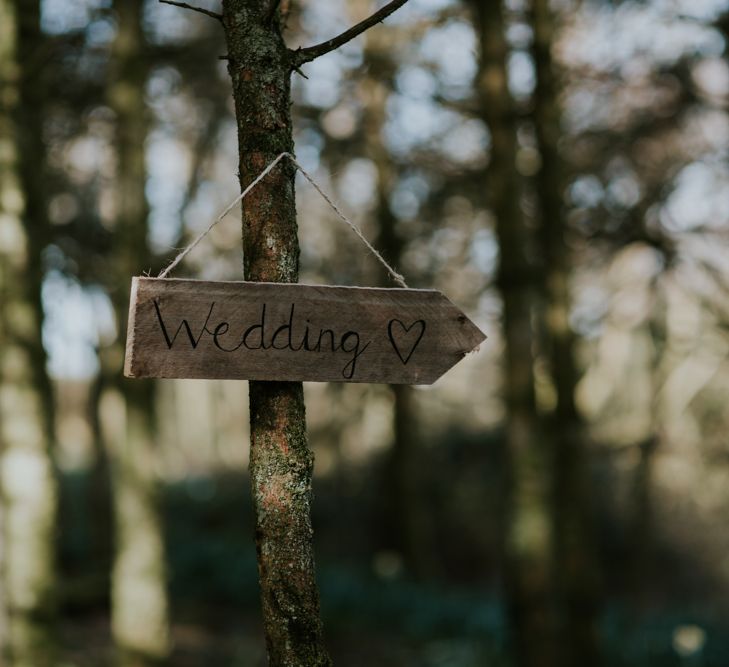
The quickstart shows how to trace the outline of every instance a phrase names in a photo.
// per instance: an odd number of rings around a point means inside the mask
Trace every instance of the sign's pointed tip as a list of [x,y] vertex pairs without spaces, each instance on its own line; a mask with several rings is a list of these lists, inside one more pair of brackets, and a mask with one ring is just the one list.
[[463,328],[463,333],[467,339],[470,347],[467,353],[474,351],[479,347],[481,343],[487,339],[487,336],[474,322],[464,315],[462,315],[458,318]]

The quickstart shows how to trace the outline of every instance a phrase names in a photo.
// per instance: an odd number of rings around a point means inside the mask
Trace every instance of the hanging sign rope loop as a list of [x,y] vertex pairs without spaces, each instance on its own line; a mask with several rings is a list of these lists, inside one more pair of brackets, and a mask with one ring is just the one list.
[[296,160],[292,153],[282,152],[243,190],[208,227],[177,255],[173,261],[159,274],[158,278],[166,278],[170,273],[184,258],[193,249],[203,240],[218,223],[222,221],[229,212],[250,193],[253,188],[268,175],[275,166],[284,158],[288,158],[322,197],[337,215],[357,236],[382,265],[394,281],[403,288],[408,288],[402,275],[393,269],[380,253],[375,249],[362,233],[358,226],[346,217],[334,202],[321,188],[317,183]]

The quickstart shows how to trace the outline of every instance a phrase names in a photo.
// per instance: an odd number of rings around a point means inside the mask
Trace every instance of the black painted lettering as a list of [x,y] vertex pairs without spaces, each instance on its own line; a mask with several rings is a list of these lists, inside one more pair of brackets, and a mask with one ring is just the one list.
[[330,340],[330,351],[333,352],[338,349],[335,343],[335,336],[333,331],[329,329],[321,329],[319,335],[318,339],[317,344],[312,351],[316,351],[318,352],[322,350],[322,340],[325,334],[329,334]]
[[[295,305],[291,304],[290,313],[288,323],[281,326],[274,332],[271,341],[271,346],[273,349],[282,350],[288,348],[294,350],[292,346],[292,331],[295,309]],[[285,331],[289,332],[288,333],[286,345],[280,346],[276,346],[276,340],[279,335]]]
[[[342,371],[342,374],[345,379],[352,379],[355,373],[357,360],[365,351],[370,344],[368,341],[360,350],[360,337],[358,333],[353,331],[348,331],[341,337],[340,349],[347,353],[354,353],[352,358],[345,366]],[[354,344],[347,347],[347,342],[354,339]]]
[[[349,357],[341,372],[343,379],[350,380],[355,376],[359,360],[372,342],[363,342],[359,332],[347,329],[338,339],[338,334],[331,328],[313,328],[308,318],[302,332],[296,325],[296,303],[291,303],[288,317],[286,322],[274,330],[269,340],[266,329],[266,303],[261,304],[260,316],[256,322],[246,328],[241,337],[228,341],[232,345],[225,346],[226,340],[235,335],[231,330],[236,327],[230,321],[220,320],[215,324],[211,324],[216,303],[211,303],[204,323],[199,331],[194,333],[188,319],[182,319],[173,336],[163,317],[159,301],[153,300],[158,322],[168,349],[172,349],[182,330],[186,332],[192,349],[197,349],[204,335],[208,334],[212,339],[212,343],[217,349],[227,353],[232,353],[244,347],[248,350],[263,350],[272,349],[280,351],[289,350],[293,352],[342,352]],[[406,327],[398,320],[391,320],[388,330],[391,341],[404,364],[412,354],[412,349],[405,354],[399,347],[391,326],[396,323],[405,335],[413,325]],[[423,334],[421,330],[417,339],[412,346],[414,350]],[[420,326],[425,329],[425,322],[417,321]],[[294,344],[295,339],[300,342],[297,348]],[[317,334],[316,344],[312,343]]]
[[[266,304],[264,303],[262,307],[262,311],[260,323],[251,326],[245,331],[241,340],[243,345],[249,350],[264,349],[268,349],[268,347],[265,343],[265,324]],[[260,342],[256,347],[248,343],[248,338],[255,330],[260,330]]]
[[226,334],[229,330],[229,322],[220,322],[211,333],[214,345],[222,351],[227,352],[233,352],[239,349],[243,343],[242,340],[235,346],[231,348],[223,346],[217,338]]
[[208,331],[207,326],[215,306],[215,302],[212,303],[200,333],[195,337],[187,320],[183,319],[177,329],[173,337],[170,338],[162,316],[158,300],[154,299],[153,301],[159,324],[169,350],[172,348],[179,334],[183,327],[185,328],[191,344],[192,348],[196,349],[203,334]]

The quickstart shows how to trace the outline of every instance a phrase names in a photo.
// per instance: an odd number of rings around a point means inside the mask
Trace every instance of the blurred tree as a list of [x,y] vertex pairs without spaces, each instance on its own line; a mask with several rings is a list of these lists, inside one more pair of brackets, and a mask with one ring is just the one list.
[[54,437],[52,392],[46,372],[46,357],[41,338],[42,321],[41,286],[43,278],[42,253],[47,235],[46,200],[42,175],[45,155],[43,140],[43,114],[46,77],[45,46],[40,27],[40,7],[37,0],[1,0],[0,7],[0,252],[0,441],[2,445],[2,490],[3,594],[8,626],[1,629],[13,664],[19,667],[38,667],[55,664],[54,653],[55,580],[54,547],[57,495],[51,449]]
[[529,15],[533,32],[532,51],[536,77],[531,113],[541,164],[534,178],[538,221],[538,255],[543,274],[540,283],[542,289],[544,310],[540,309],[539,328],[544,332],[549,375],[556,394],[556,404],[546,419],[545,440],[553,454],[554,524],[554,566],[564,617],[561,664],[578,666],[600,664],[597,636],[598,585],[588,490],[590,485],[585,460],[587,434],[574,402],[578,373],[575,357],[575,336],[570,322],[571,300],[572,257],[563,196],[566,186],[564,162],[559,147],[562,131],[558,76],[551,52],[555,41],[554,19],[548,0],[531,0]]
[[101,354],[102,372],[107,388],[102,403],[103,428],[110,459],[115,530],[115,549],[112,576],[112,631],[123,664],[133,667],[157,664],[164,662],[170,651],[164,544],[156,497],[156,481],[154,463],[156,440],[155,405],[155,385],[152,381],[126,380],[121,377],[128,303],[127,289],[132,276],[149,263],[150,255],[147,243],[147,222],[149,211],[145,190],[146,182],[145,147],[149,129],[149,114],[145,101],[145,90],[150,64],[142,25],[144,0],[117,0],[113,5],[118,30],[112,46],[107,100],[115,116],[116,177],[114,182],[115,212],[115,242],[110,264],[108,285],[117,321],[118,335],[114,344]]
[[[658,524],[666,508],[653,495],[660,492],[655,469],[668,447],[690,444],[686,433],[675,439],[669,436],[674,417],[681,412],[667,402],[672,377],[692,355],[686,351],[677,357],[666,321],[679,282],[690,303],[706,299],[698,285],[719,278],[709,302],[723,303],[722,273],[704,248],[725,243],[721,209],[712,193],[723,190],[708,185],[714,179],[721,180],[724,141],[710,129],[726,111],[726,87],[718,83],[723,77],[705,76],[718,62],[707,40],[717,43],[713,25],[721,32],[722,16],[719,5],[704,13],[667,16],[658,3],[634,4],[622,19],[631,25],[637,16],[648,17],[657,32],[652,46],[634,50],[635,33],[620,40],[629,50],[612,52],[608,58],[592,60],[589,51],[577,52],[579,62],[558,62],[565,76],[558,78],[561,99],[567,112],[563,114],[561,152],[568,156],[573,173],[561,181],[568,198],[569,246],[587,251],[593,276],[603,266],[602,281],[618,270],[628,288],[609,298],[601,317],[590,314],[592,332],[601,329],[595,349],[607,350],[624,336],[631,341],[630,363],[621,368],[620,356],[594,364],[581,393],[584,399],[598,387],[596,370],[603,364],[598,400],[593,400],[592,429],[603,431],[632,473],[627,515],[626,560],[619,566],[627,573],[626,588],[643,603],[655,598],[656,562],[662,536]],[[663,30],[672,30],[674,47],[665,54],[655,47]],[[645,299],[639,318],[627,318],[624,312],[638,299]],[[632,271],[642,265],[650,278],[645,285]],[[619,23],[621,12],[603,15],[605,20]],[[677,421],[692,422],[689,409]],[[704,431],[704,420],[696,420],[697,433]],[[702,178],[683,180],[691,171]],[[677,201],[692,202],[686,209],[676,205]],[[619,425],[640,424],[623,432]],[[573,25],[567,42],[576,40]]]
[[473,2],[473,8],[480,47],[477,93],[482,115],[491,135],[491,156],[485,176],[495,220],[500,255],[497,282],[503,304],[503,332],[506,349],[504,373],[505,377],[507,458],[509,467],[506,516],[504,520],[504,560],[507,600],[518,664],[527,667],[557,665],[551,553],[553,545],[551,524],[549,454],[536,408],[534,368],[536,349],[533,321],[536,315],[539,292],[534,258],[535,240],[520,206],[523,194],[522,179],[516,167],[517,150],[517,113],[508,84],[506,29],[501,2]]
[[[366,34],[362,75],[359,85],[362,113],[362,146],[364,154],[373,162],[377,178],[374,215],[377,233],[377,246],[391,265],[397,267],[401,265],[407,241],[398,228],[398,219],[392,209],[391,200],[400,176],[399,166],[389,150],[385,140],[388,100],[393,91],[393,85],[397,67],[393,53],[403,34],[397,27],[388,27]],[[424,579],[433,574],[436,568],[427,532],[428,518],[421,494],[422,442],[418,434],[417,398],[413,388],[407,385],[392,385],[390,389],[393,397],[393,440],[387,469],[385,494],[388,498],[384,523],[390,523],[391,546],[402,555],[407,571],[417,578]],[[392,278],[382,271],[383,285],[391,286]],[[369,2],[357,10],[359,15],[365,15],[370,6]]]
[[651,313],[647,322],[647,333],[653,343],[653,356],[649,361],[650,373],[649,380],[653,390],[650,406],[650,434],[643,440],[637,444],[639,458],[633,475],[631,499],[632,511],[628,519],[628,528],[629,540],[634,552],[631,565],[630,584],[645,604],[648,590],[643,584],[648,577],[656,554],[656,513],[654,493],[655,488],[655,474],[654,465],[661,438],[660,390],[663,378],[661,364],[665,354],[666,338],[666,305],[658,279],[650,286],[655,295]]

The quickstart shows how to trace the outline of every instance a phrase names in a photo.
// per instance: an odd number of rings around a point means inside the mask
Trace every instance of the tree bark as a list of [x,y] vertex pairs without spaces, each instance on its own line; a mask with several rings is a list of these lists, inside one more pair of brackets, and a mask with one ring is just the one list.
[[518,148],[516,112],[508,85],[506,61],[508,53],[501,2],[473,2],[481,50],[477,85],[483,119],[491,133],[490,163],[486,175],[489,197],[495,217],[500,256],[497,281],[503,304],[503,330],[505,349],[506,439],[508,474],[503,552],[507,600],[517,664],[523,667],[549,667],[557,664],[551,557],[552,541],[548,449],[537,413],[534,390],[535,335],[532,323],[539,294],[534,263],[530,256],[535,242],[520,207],[522,188],[515,161]]
[[116,243],[111,265],[111,294],[119,330],[118,341],[102,354],[102,370],[106,386],[101,401],[102,425],[111,467],[112,498],[115,528],[115,547],[112,574],[112,632],[123,666],[138,667],[160,664],[166,660],[170,651],[164,544],[157,502],[153,460],[156,432],[154,417],[155,385],[152,381],[122,379],[121,372],[128,308],[127,288],[131,277],[148,265],[147,225],[148,209],[146,194],[145,144],[149,129],[148,112],[144,97],[149,66],[142,26],[143,0],[116,0],[113,6],[117,20],[117,33],[112,49],[110,81],[107,91],[108,101],[116,116]]
[[47,234],[46,201],[38,168],[45,163],[42,136],[43,81],[27,65],[42,45],[39,2],[0,0],[0,227],[2,238],[0,245],[0,373],[0,442],[3,448],[0,472],[3,498],[2,530],[3,588],[7,627],[2,627],[5,652],[17,667],[41,667],[54,664],[55,572],[54,542],[57,507],[57,489],[51,453],[53,438],[53,399],[40,332],[43,320],[41,297],[42,273],[41,254]]
[[[311,514],[313,455],[308,446],[302,383],[250,382],[251,457],[250,470],[256,526],[255,531],[265,636],[270,665],[331,665],[331,661],[325,649],[315,574]],[[279,16],[274,5],[256,0],[223,0],[223,22],[228,48],[228,68],[232,82],[239,141],[239,180],[243,189],[281,152],[293,152],[290,87],[291,55],[283,41]],[[252,281],[297,282],[299,251],[296,219],[293,165],[284,160],[242,201],[242,219],[245,278]]]
[[575,354],[575,336],[569,321],[571,304],[570,285],[572,259],[567,237],[568,233],[563,198],[565,183],[565,166],[559,151],[561,132],[561,112],[556,68],[550,53],[555,35],[553,18],[548,0],[531,0],[531,21],[534,32],[533,49],[536,77],[532,114],[541,161],[535,184],[539,214],[539,246],[543,269],[544,328],[550,374],[556,393],[556,405],[549,418],[549,435],[554,453],[554,485],[555,559],[558,565],[558,584],[563,613],[562,665],[600,665],[597,629],[599,603],[597,567],[591,530],[588,468],[585,462],[586,431],[575,404],[575,392],[578,376]]

